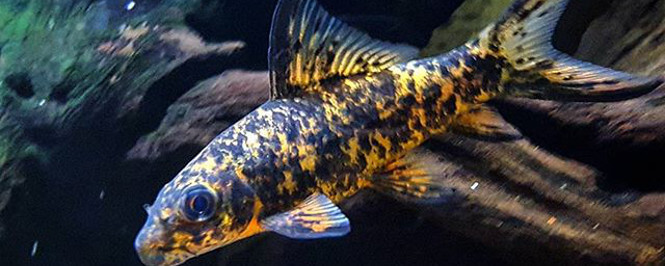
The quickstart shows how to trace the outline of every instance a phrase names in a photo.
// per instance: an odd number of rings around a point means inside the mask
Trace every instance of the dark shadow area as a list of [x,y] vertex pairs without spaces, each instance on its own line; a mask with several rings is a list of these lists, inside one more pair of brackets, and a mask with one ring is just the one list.
[[25,98],[30,98],[36,94],[33,89],[33,85],[30,78],[28,74],[23,72],[11,74],[4,78],[4,82],[9,89],[10,89],[20,97]]
[[530,113],[529,117],[522,115],[527,111],[522,108],[506,104],[498,104],[502,113],[508,121],[518,127],[530,140],[548,151],[588,164],[598,169],[604,176],[598,183],[600,188],[609,192],[616,193],[637,191],[642,192],[648,192],[665,191],[665,182],[662,182],[662,175],[652,168],[660,163],[662,157],[661,153],[665,148],[665,143],[652,143],[648,146],[642,146],[620,141],[599,143],[596,138],[597,134],[596,128],[592,125],[579,125],[575,126],[561,125],[546,115]]
[[[336,15],[346,22],[365,31],[373,37],[394,42],[406,43],[419,47],[425,47],[434,29],[447,21],[456,8],[461,4],[464,0],[440,1],[426,0],[404,1],[394,0],[344,1],[322,0],[319,2],[332,14]],[[186,17],[188,24],[202,35],[207,41],[244,40],[247,44],[247,61],[250,69],[267,69],[268,38],[274,8],[277,0],[258,0],[236,1],[205,0],[200,9]],[[247,8],[251,7],[251,15],[247,14]]]
[[147,91],[140,104],[139,109],[136,114],[119,122],[120,126],[123,126],[117,139],[122,142],[126,142],[127,149],[131,148],[139,137],[156,129],[165,115],[168,107],[184,94],[191,89],[199,82],[221,73],[226,70],[236,68],[242,69],[248,67],[248,59],[245,52],[241,52],[240,54],[236,55],[211,56],[204,59],[190,59],[154,83]]
[[[292,240],[273,234],[269,234],[245,241],[221,250],[215,254],[226,265],[338,265],[342,264],[353,265],[509,265],[498,254],[472,240],[439,229],[442,227],[432,220],[421,216],[418,212],[390,199],[374,200],[344,211],[353,222],[353,230],[347,237],[313,240]],[[206,261],[206,255],[199,260]]]
[[569,2],[568,7],[564,13],[556,28],[553,40],[553,46],[557,49],[568,54],[574,54],[577,50],[583,35],[587,30],[591,22],[606,12],[609,8],[614,0],[596,0],[576,1],[574,0]]
[[34,208],[36,204],[41,198],[38,194],[46,190],[42,185],[42,181],[47,170],[43,168],[41,162],[36,158],[26,158],[18,165],[14,169],[17,173],[25,178],[25,185],[16,187],[12,192],[12,200],[0,214],[0,218],[7,228],[3,228],[4,241],[0,241],[0,257],[2,257],[3,263],[9,262],[16,263],[16,265],[28,265],[29,259],[31,255],[34,243],[40,234],[45,231],[39,220],[50,212],[43,208]]
[[247,56],[244,63],[247,64],[247,69],[267,69],[268,35],[274,6],[278,2],[275,0],[247,0],[243,1],[231,0],[203,0],[200,8],[187,16],[186,20],[190,27],[198,32],[207,41],[218,42],[232,40],[242,40],[247,44],[245,50]]

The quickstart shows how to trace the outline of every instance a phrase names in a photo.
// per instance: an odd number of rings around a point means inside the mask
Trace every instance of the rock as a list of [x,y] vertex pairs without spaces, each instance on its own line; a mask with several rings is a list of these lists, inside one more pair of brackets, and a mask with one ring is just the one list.
[[654,194],[652,195],[648,195],[641,198],[634,206],[638,209],[637,213],[641,214],[646,217],[651,218],[660,219],[661,222],[665,222],[665,194]]
[[[453,230],[510,254],[514,250],[530,249],[529,245],[543,247],[558,254],[568,254],[559,263],[572,263],[655,264],[662,263],[665,258],[665,254],[661,248],[665,242],[665,226],[662,222],[663,214],[658,212],[655,218],[653,204],[665,204],[661,194],[633,195],[625,201],[615,201],[615,196],[598,187],[595,180],[601,175],[598,171],[590,167],[545,151],[526,140],[511,142],[495,143],[454,136],[446,136],[427,146],[439,154],[443,165],[455,165],[466,173],[451,179],[450,184],[466,197],[467,201],[453,208],[427,212],[435,219]],[[521,243],[514,243],[511,239],[519,238]],[[655,219],[646,221],[643,216],[649,216]]]

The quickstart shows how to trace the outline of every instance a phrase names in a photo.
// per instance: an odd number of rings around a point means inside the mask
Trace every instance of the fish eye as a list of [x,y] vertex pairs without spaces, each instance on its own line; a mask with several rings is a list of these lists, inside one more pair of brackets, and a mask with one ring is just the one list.
[[216,193],[206,186],[198,185],[190,188],[185,191],[185,197],[183,202],[182,211],[186,219],[192,222],[200,222],[209,219],[215,212],[218,199]]

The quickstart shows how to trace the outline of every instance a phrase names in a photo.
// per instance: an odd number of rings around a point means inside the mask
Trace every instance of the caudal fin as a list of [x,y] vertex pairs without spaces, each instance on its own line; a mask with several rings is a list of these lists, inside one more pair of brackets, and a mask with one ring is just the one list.
[[512,95],[543,99],[578,101],[618,101],[638,96],[649,92],[663,83],[663,79],[639,77],[626,73],[609,69],[578,60],[555,49],[552,44],[552,37],[557,23],[566,8],[568,0],[518,0],[507,10],[498,22],[486,28],[480,35],[480,45],[490,53],[506,60],[507,65],[502,77],[502,86]]

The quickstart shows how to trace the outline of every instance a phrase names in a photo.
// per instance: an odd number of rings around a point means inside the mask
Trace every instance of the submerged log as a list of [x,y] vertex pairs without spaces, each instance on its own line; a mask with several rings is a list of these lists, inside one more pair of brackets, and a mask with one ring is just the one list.
[[524,248],[510,240],[517,238],[566,254],[571,262],[578,260],[610,263],[633,264],[662,263],[664,258],[663,247],[665,243],[665,211],[647,207],[644,203],[660,197],[662,207],[664,194],[654,194],[646,196],[630,195],[611,195],[600,190],[596,185],[597,171],[585,165],[559,157],[541,149],[526,140],[504,143],[492,143],[455,136],[448,136],[430,143],[429,147],[441,156],[441,167],[451,167],[456,171],[461,170],[466,173],[450,181],[451,185],[466,197],[467,201],[452,210],[432,212],[436,219],[482,242],[507,251]]

